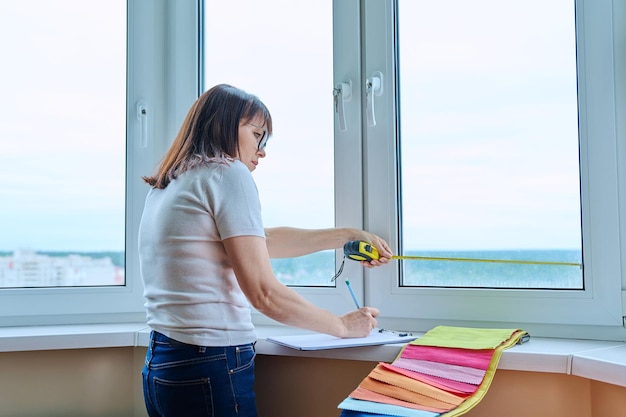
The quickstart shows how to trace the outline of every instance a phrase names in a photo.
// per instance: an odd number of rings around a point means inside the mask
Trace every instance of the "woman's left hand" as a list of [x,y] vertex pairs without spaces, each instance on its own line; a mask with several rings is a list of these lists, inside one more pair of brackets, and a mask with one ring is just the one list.
[[361,261],[361,264],[366,267],[370,268],[388,263],[393,255],[393,254],[388,244],[384,239],[377,235],[364,231],[355,230],[355,236],[349,240],[357,240],[366,242],[373,246],[378,252],[380,256],[378,260],[366,261]]

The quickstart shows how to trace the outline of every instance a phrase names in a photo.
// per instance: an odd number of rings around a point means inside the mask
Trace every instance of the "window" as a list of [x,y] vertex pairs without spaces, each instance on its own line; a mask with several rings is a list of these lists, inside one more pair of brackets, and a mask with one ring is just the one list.
[[[22,248],[45,252],[36,254],[18,250],[18,255],[35,261],[22,263],[23,277],[32,277],[32,281],[9,282],[0,291],[0,325],[12,326],[21,325],[144,321],[145,315],[136,252],[136,233],[147,188],[141,184],[141,176],[151,172],[171,136],[170,124],[178,124],[176,108],[188,106],[197,94],[197,49],[177,47],[175,53],[192,55],[193,86],[178,81],[175,94],[166,88],[175,65],[165,65],[173,44],[180,41],[185,29],[196,35],[197,7],[189,9],[180,4],[157,5],[145,2],[118,1],[86,6],[83,1],[29,1],[27,13],[19,2],[2,3],[4,53],[13,56],[3,67],[4,90],[16,92],[1,99],[4,117],[1,129],[12,129],[4,136],[7,161],[3,166],[15,168],[12,172],[2,171],[4,186],[0,188],[4,200],[15,204],[3,204],[2,250],[13,251]],[[77,264],[98,273],[107,269],[92,252],[115,252],[110,261],[125,268],[122,274],[116,273],[113,283],[84,272],[71,274]],[[137,118],[139,104],[148,110],[146,119]],[[61,264],[50,261],[59,251],[64,251]],[[6,209],[21,210],[7,221]],[[49,272],[41,278],[42,263]],[[186,22],[177,26],[175,18]],[[0,267],[6,267],[5,254]]]
[[576,39],[574,1],[508,3],[488,0],[469,2],[449,0],[437,3],[411,0],[398,3],[400,105],[401,233],[402,253],[418,257],[403,263],[402,286],[583,289],[576,62]]
[[[441,323],[523,326],[537,335],[613,338],[622,331],[620,244],[620,226],[617,208],[618,172],[615,104],[611,93],[614,89],[612,11],[609,2],[588,2],[577,1],[575,13],[571,3],[527,4],[513,13],[504,12],[478,27],[465,29],[463,40],[482,47],[492,38],[482,32],[491,23],[500,33],[498,42],[507,42],[513,51],[502,51],[497,71],[515,69],[509,58],[525,54],[526,71],[511,84],[512,73],[478,73],[478,63],[448,52],[444,58],[432,52],[446,39],[431,30],[441,30],[472,13],[489,8],[487,3],[473,4],[469,11],[459,11],[465,2],[440,5],[405,1],[333,2],[333,53],[335,193],[335,219],[338,226],[364,227],[389,238],[397,252],[428,251],[417,254],[453,258],[452,265],[474,250],[489,262],[465,262],[461,268],[464,279],[475,263],[485,270],[496,256],[485,249],[524,251],[502,259],[517,262],[517,272],[527,271],[513,283],[498,278],[502,270],[483,273],[475,284],[439,277],[424,283],[422,272],[412,272],[408,262],[398,262],[362,273],[358,264],[348,261],[345,270],[360,298],[382,309],[381,323],[385,326],[424,330]],[[473,193],[446,185],[449,195],[427,187],[429,181],[444,181],[443,175],[425,176],[425,166],[444,172],[452,154],[477,170],[497,170],[499,183],[513,185],[537,206],[520,210],[519,203],[505,206],[509,216],[503,216],[502,203],[492,188],[475,199]],[[248,87],[270,103],[275,90],[294,85],[301,87],[311,82],[304,68],[297,71],[294,79],[289,78],[297,63],[275,65],[272,72],[248,71],[258,88]],[[229,64],[227,73],[208,64],[224,58],[221,45],[211,45],[210,37],[222,40],[227,30],[214,21],[206,36],[204,52],[214,55],[204,63],[208,86],[223,78],[237,79],[240,66]],[[353,306],[347,291],[341,284],[334,288],[297,288],[311,300],[341,314]],[[272,27],[290,25],[296,15],[266,2],[262,8],[252,8],[255,18],[266,20],[278,16]],[[451,219],[450,208],[461,205],[449,197],[465,197],[464,204],[492,210],[480,223],[458,221],[470,216],[466,211]],[[272,35],[259,30],[257,37],[235,49],[242,56],[256,56],[258,38],[267,43],[262,51],[271,51]],[[449,130],[470,131],[468,136],[424,138],[423,131],[439,121]],[[446,83],[436,84],[439,78],[425,78],[425,72],[434,65],[451,64],[455,59],[465,66],[448,69]],[[477,94],[478,81],[483,83],[480,92],[498,102],[498,106],[468,108]],[[530,158],[526,164],[514,166],[501,156],[524,151]],[[507,144],[490,150],[499,158],[479,159],[489,156],[476,147],[489,141]],[[451,140],[472,142],[473,154],[451,148]],[[555,185],[546,192],[521,182],[550,182]],[[427,239],[426,228],[455,220],[455,228],[436,228]],[[411,53],[415,53],[429,65],[411,67]],[[540,101],[524,102],[534,92],[543,94]],[[494,112],[498,115],[497,126],[484,118]],[[540,267],[552,270],[541,277],[533,271]],[[443,102],[452,85],[457,96]],[[541,19],[535,23],[521,22],[523,16]],[[552,81],[549,89],[536,86],[547,79]],[[440,7],[437,15],[425,11],[425,7]],[[266,186],[267,177],[257,177],[260,188]],[[451,255],[430,250],[462,250]],[[472,111],[472,124],[460,125]],[[518,123],[524,113],[533,123]],[[499,138],[494,131],[508,121]],[[322,116],[323,108],[312,110],[317,118]],[[536,39],[542,37],[542,49],[537,49]],[[564,142],[553,140],[558,131]],[[512,175],[505,179],[500,172],[505,170]],[[467,171],[458,175],[468,182]],[[482,68],[493,71],[482,59]],[[429,89],[440,88],[429,98]],[[544,145],[540,153],[535,149],[539,143]],[[471,230],[475,241],[466,238]],[[423,216],[433,220],[424,224]],[[539,227],[539,217],[546,227]]]
[[126,12],[122,1],[93,5],[78,1],[5,2],[0,13],[0,26],[4,57],[1,107],[3,120],[0,125],[3,153],[0,218],[0,288],[111,286],[124,285],[125,207],[125,119],[126,84],[125,30]]
[[[259,190],[265,227],[284,226],[308,228],[329,228],[334,226],[334,168],[332,92],[333,56],[332,2],[291,3],[280,0],[257,1],[253,0],[239,0],[227,2],[216,0],[205,0],[204,5],[204,90],[221,83],[227,83],[257,95],[268,107],[272,115],[274,132],[266,150],[267,154],[253,174]],[[327,251],[291,259],[271,259],[275,274],[280,281],[291,286],[332,287],[331,277],[335,274],[334,251]],[[238,15],[237,22],[222,17]]]
[[[623,337],[621,295],[623,250],[620,245],[620,215],[619,168],[615,155],[625,139],[616,134],[615,80],[623,80],[623,73],[614,72],[613,13],[610,2],[577,1],[576,5],[577,103],[578,131],[573,130],[571,68],[559,76],[564,88],[553,82],[550,90],[542,89],[544,110],[550,106],[552,121],[562,118],[553,105],[561,91],[569,104],[561,106],[565,123],[557,132],[569,137],[568,142],[553,151],[545,140],[536,150],[528,174],[544,158],[555,163],[568,162],[556,172],[540,177],[545,183],[555,179],[554,173],[567,176],[568,194],[553,200],[569,209],[550,221],[550,228],[535,228],[533,235],[541,243],[569,242],[571,249],[582,250],[584,275],[575,276],[571,284],[546,285],[542,281],[520,289],[523,285],[493,282],[468,288],[467,282],[447,282],[440,276],[434,285],[421,286],[420,274],[410,273],[407,261],[367,272],[365,283],[369,303],[380,307],[391,325],[425,329],[444,323],[522,326],[536,335],[608,338]],[[385,76],[384,92],[398,84],[397,95],[374,97],[377,125],[369,125],[365,133],[367,190],[365,205],[373,215],[367,216],[366,223],[388,232],[397,250],[441,249],[442,242],[458,245],[456,249],[469,249],[475,241],[505,235],[490,233],[493,224],[499,232],[508,230],[492,222],[501,220],[503,212],[491,213],[487,223],[474,217],[471,221],[481,227],[477,230],[457,220],[470,213],[471,205],[482,204],[487,197],[493,202],[484,208],[502,206],[495,189],[489,194],[461,189],[452,181],[445,184],[450,194],[434,191],[431,198],[447,204],[433,210],[427,193],[430,183],[442,180],[443,175],[427,175],[426,167],[439,170],[454,157],[474,158],[476,153],[459,152],[464,143],[481,144],[493,137],[495,130],[512,117],[502,96],[493,98],[500,104],[493,110],[498,116],[490,130],[478,134],[475,128],[481,121],[474,116],[468,124],[459,124],[457,116],[481,111],[479,94],[495,94],[484,86],[479,92],[470,90],[480,85],[474,77],[480,74],[474,67],[460,75],[473,84],[468,87],[454,78],[454,70],[446,69],[447,80],[429,100],[429,88],[437,86],[435,74],[427,86],[423,74],[407,73],[411,60],[403,64],[403,52],[423,51],[419,68],[426,72],[440,57],[450,64],[473,65],[474,61],[462,56],[481,53],[467,48],[444,51],[446,37],[422,33],[419,42],[409,37],[409,45],[403,47],[403,21],[407,26],[446,25],[454,22],[465,3],[445,3],[446,12],[435,15],[413,12],[411,7],[427,4],[400,1],[396,7],[371,1],[365,11],[365,75],[380,72]],[[526,6],[535,9],[528,15],[548,18],[553,8],[561,8],[560,16],[569,16],[569,25],[564,27],[552,16],[550,29],[564,28],[543,41],[548,47],[554,39],[570,37],[574,14],[568,2],[551,2],[550,5],[526,3],[513,16],[527,16]],[[426,154],[429,149],[439,148],[445,137],[419,142],[419,134],[435,132],[436,127],[453,133],[461,129],[463,142],[455,147],[446,146],[441,153]],[[508,21],[512,14],[502,13],[499,17],[475,26],[479,35],[488,23],[519,29],[518,23]],[[576,135],[580,144],[580,225],[577,230],[577,198],[574,194],[578,173],[572,162],[578,160]],[[513,85],[492,74],[489,81],[498,83],[498,92],[507,91],[506,98],[514,97]],[[456,93],[463,87],[472,91],[463,104],[459,98],[442,101],[453,87]],[[524,18],[525,41],[534,37],[542,24],[531,24]],[[525,75],[549,77],[556,68],[551,66],[538,72],[525,71]],[[555,194],[564,190],[554,186],[550,199],[529,198],[546,208]],[[559,47],[558,53],[571,62],[572,47]],[[490,154],[519,149],[520,143],[511,142],[508,149],[490,149]],[[426,112],[452,110],[443,117],[423,117]],[[523,109],[522,95],[515,102],[518,117]],[[467,186],[469,176],[466,171],[456,183]],[[506,49],[495,68],[506,67]],[[524,217],[514,212],[507,227]],[[507,39],[508,33],[499,28],[497,40]],[[472,273],[471,263],[465,263],[463,276]],[[479,13],[487,9],[484,3],[473,3]],[[472,152],[481,151],[481,159],[488,156],[484,149],[473,146]],[[439,234],[429,235],[431,225],[439,226]],[[541,65],[551,62],[557,53],[551,52]],[[425,54],[436,45],[441,55]],[[534,90],[535,81],[525,89],[524,95]],[[474,35],[466,33],[463,42],[470,42]],[[382,25],[379,20],[383,14],[390,23]],[[481,160],[480,170],[492,167]],[[515,186],[515,178],[508,178],[508,185]],[[471,11],[463,9],[463,22]],[[416,110],[404,108],[410,103],[417,106]],[[566,228],[558,229],[560,222],[568,222]],[[521,245],[524,241],[520,234],[515,240]],[[457,227],[442,227],[449,221]],[[539,54],[541,50],[531,49],[531,54]],[[508,127],[510,133],[521,133]],[[387,39],[382,48],[380,39]],[[394,190],[381,193],[374,190]],[[565,263],[568,258],[556,258]]]

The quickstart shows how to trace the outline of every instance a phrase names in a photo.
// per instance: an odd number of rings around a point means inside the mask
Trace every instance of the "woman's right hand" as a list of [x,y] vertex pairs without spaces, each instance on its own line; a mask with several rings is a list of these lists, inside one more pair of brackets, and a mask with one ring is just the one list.
[[345,335],[341,336],[345,338],[364,337],[369,335],[373,329],[377,326],[377,322],[376,318],[380,313],[378,309],[373,307],[363,307],[340,317],[345,329]]

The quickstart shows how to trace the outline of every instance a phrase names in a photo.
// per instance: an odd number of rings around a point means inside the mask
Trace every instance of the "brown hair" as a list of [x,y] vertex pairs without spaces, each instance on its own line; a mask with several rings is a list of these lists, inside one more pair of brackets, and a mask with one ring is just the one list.
[[232,159],[239,152],[239,140],[238,133],[240,123],[250,121],[257,117],[262,117],[269,136],[272,132],[272,122],[270,113],[266,106],[255,96],[235,87],[225,84],[221,84],[213,87],[201,95],[191,107],[175,139],[161,162],[156,174],[150,177],[144,176],[143,180],[150,185],[157,188],[164,188],[179,175],[201,163],[211,160],[219,159],[223,160]]

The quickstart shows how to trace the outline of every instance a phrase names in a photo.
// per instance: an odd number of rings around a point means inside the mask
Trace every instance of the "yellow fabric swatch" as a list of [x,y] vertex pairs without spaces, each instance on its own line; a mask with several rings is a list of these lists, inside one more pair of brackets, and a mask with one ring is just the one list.
[[[471,328],[447,326],[437,326],[422,336],[408,343],[414,345],[444,347],[472,349],[494,349],[522,330],[519,329],[497,329]],[[522,331],[525,335],[526,332]]]

